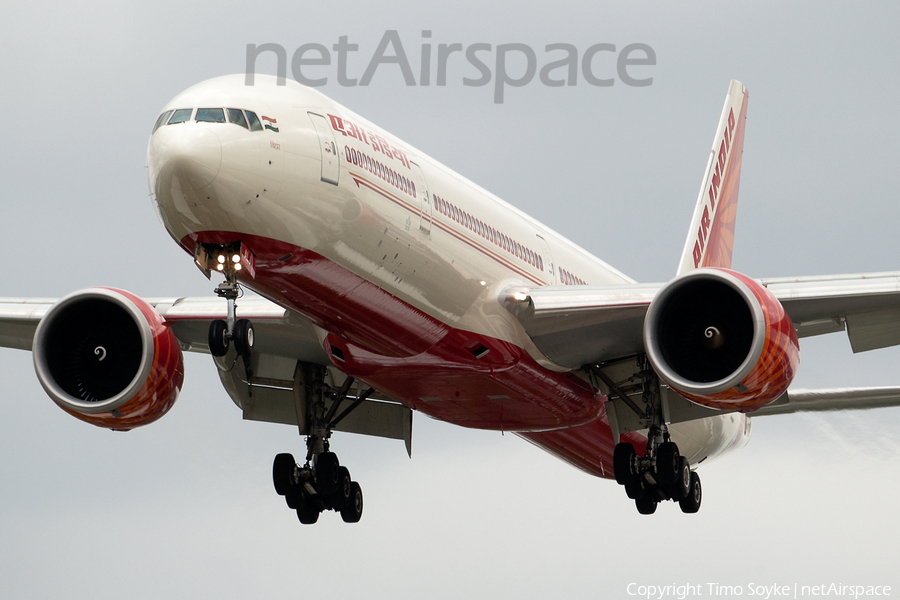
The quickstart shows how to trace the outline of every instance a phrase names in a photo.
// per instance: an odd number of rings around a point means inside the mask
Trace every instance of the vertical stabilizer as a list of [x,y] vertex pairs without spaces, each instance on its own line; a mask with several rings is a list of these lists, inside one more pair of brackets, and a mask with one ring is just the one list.
[[731,267],[734,236],[748,96],[748,90],[739,82],[732,79],[718,126],[689,231],[678,269],[678,275],[700,267]]

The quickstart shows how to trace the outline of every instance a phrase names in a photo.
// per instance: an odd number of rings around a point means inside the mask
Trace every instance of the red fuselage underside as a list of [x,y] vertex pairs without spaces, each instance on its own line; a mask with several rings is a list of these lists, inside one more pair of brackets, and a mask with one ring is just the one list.
[[[336,368],[365,382],[404,405],[438,419],[466,427],[514,432],[571,464],[597,476],[612,478],[612,454],[614,443],[603,405],[607,399],[574,374],[553,372],[542,367],[522,349],[509,342],[452,327],[428,315],[359,276],[316,253],[280,241],[229,232],[202,232],[182,239],[182,246],[192,254],[195,242],[223,244],[241,240],[252,249],[256,257],[256,277],[243,283],[267,298],[297,312],[328,332],[324,347]],[[622,437],[643,451],[644,437],[632,434]]]

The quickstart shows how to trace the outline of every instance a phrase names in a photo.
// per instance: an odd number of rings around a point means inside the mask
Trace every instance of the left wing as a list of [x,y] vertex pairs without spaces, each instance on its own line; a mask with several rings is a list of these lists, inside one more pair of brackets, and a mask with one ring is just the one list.
[[[644,352],[642,333],[644,318],[652,300],[664,284],[623,284],[612,286],[580,286],[510,287],[503,293],[500,302],[517,318],[536,345],[546,357],[562,366],[574,368]],[[799,338],[847,330],[853,352],[861,352],[900,344],[900,271],[865,274],[763,279],[757,281],[778,299],[794,324]]]

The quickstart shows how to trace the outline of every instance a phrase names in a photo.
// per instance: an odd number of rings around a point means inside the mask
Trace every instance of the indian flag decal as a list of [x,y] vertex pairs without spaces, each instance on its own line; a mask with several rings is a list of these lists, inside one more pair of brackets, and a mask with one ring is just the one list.
[[261,119],[266,122],[264,125],[265,129],[267,129],[277,133],[279,130],[277,126],[274,126],[277,124],[277,120],[263,115]]

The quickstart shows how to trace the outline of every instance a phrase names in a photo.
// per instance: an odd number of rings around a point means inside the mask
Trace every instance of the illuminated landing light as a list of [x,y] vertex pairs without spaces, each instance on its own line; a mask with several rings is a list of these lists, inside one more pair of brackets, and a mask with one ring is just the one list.
[[225,256],[223,255],[219,255],[217,258],[218,263],[223,264],[225,263]]
[[515,292],[513,295],[514,299],[518,301],[524,301],[528,299],[528,295],[524,292]]
[[235,271],[239,271],[242,269],[242,265],[239,263],[238,263],[234,265],[234,267]]
[[485,286],[486,285],[486,281],[482,280],[481,279],[480,284],[481,286]]
[[221,264],[218,264],[216,268],[217,268],[218,271],[223,271],[224,269],[224,264],[220,263]]
[[240,259],[240,255],[236,254],[235,253],[232,257],[232,262],[236,264],[240,262],[241,258]]

